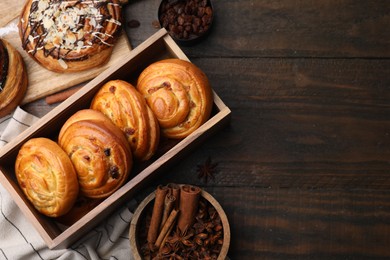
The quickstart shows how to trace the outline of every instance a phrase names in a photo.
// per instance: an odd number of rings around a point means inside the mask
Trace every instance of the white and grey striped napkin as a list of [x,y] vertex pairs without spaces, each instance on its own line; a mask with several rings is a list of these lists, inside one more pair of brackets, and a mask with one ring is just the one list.
[[[53,250],[48,249],[41,237],[20,210],[4,187],[0,183],[0,260],[14,260],[18,259],[23,260],[64,259],[91,259],[95,260],[102,259],[118,260],[125,259],[132,259],[129,243],[128,231],[130,222],[136,205],[136,201],[131,201],[119,209],[87,234],[69,249]],[[14,112],[14,113],[0,119],[0,147],[4,146],[16,136],[36,122],[38,118],[26,112],[19,107]]]
[[0,147],[4,146],[14,138],[33,124],[40,119],[33,115],[26,112],[19,107],[17,107],[13,113],[0,119]]

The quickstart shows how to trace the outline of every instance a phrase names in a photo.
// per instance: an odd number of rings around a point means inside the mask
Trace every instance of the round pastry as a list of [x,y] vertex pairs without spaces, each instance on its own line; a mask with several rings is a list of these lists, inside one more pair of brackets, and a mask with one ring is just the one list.
[[113,80],[106,83],[95,96],[91,104],[91,108],[99,111],[106,115],[116,125],[122,130],[127,138],[133,153],[135,159],[142,161],[150,159],[155,152],[159,142],[159,125],[153,113],[146,103],[144,98],[131,84],[121,80]]
[[209,119],[213,103],[213,98],[212,91],[206,76],[200,69],[193,64],[187,61],[176,59],[167,59],[151,64],[140,74],[137,84],[137,88],[145,97],[150,108],[151,108],[159,122],[162,134],[169,138],[180,139],[186,137],[201,125]]
[[77,112],[66,121],[59,132],[58,142],[68,155],[73,163],[75,167],[80,187],[81,194],[87,197],[94,198],[103,198],[109,196],[124,184],[128,177],[132,167],[132,154],[127,140],[121,130],[116,126],[105,116],[100,112],[90,109],[85,109]]
[[103,64],[107,62],[111,55],[113,47],[121,31],[121,6],[118,0],[91,1],[89,0],[42,0],[38,1],[34,0],[27,0],[21,14],[19,25],[19,30],[22,46],[30,56],[43,66],[49,70],[57,72],[73,72],[86,70]]
[[23,60],[19,52],[10,44],[6,41],[0,38],[0,118],[12,112],[16,107],[21,102],[25,95],[27,88],[28,80],[27,71]]
[[57,217],[66,214],[73,206],[77,198],[79,191],[79,186],[75,170],[71,161],[67,155],[58,144],[51,140],[46,138],[33,138],[26,142],[20,149],[15,162],[15,173],[20,187],[26,196],[38,211],[50,217]]

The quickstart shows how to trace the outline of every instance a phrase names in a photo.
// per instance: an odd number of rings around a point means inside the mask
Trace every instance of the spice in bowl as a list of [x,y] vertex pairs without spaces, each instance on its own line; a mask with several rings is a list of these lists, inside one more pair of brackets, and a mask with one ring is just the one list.
[[230,228],[225,214],[218,202],[209,194],[198,187],[190,185],[186,185],[168,184],[167,186],[159,186],[154,193],[153,193],[142,202],[134,214],[130,229],[130,240],[135,259],[165,259],[171,257],[175,257],[185,259],[225,259],[228,249],[230,241]]
[[158,14],[161,27],[164,27],[169,33],[173,39],[180,43],[191,43],[201,39],[210,31],[214,15],[213,8],[210,0],[163,0],[160,5]]

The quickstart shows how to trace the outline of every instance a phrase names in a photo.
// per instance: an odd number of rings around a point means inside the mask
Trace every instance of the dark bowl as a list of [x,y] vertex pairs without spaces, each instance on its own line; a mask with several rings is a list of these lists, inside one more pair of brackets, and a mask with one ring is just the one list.
[[178,45],[191,45],[197,43],[206,37],[210,32],[214,18],[214,9],[210,0],[163,0],[160,4],[158,11],[158,19],[161,27],[165,28]]

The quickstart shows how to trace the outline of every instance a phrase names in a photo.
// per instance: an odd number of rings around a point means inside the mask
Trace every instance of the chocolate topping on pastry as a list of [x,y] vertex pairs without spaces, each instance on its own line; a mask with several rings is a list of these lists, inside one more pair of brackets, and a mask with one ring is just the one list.
[[23,48],[35,59],[45,67],[50,70],[60,72],[68,72],[84,70],[103,64],[108,60],[112,52],[112,48],[118,37],[121,30],[121,6],[117,0],[70,0],[66,1],[62,0],[28,0],[23,10],[19,25],[21,39]]

